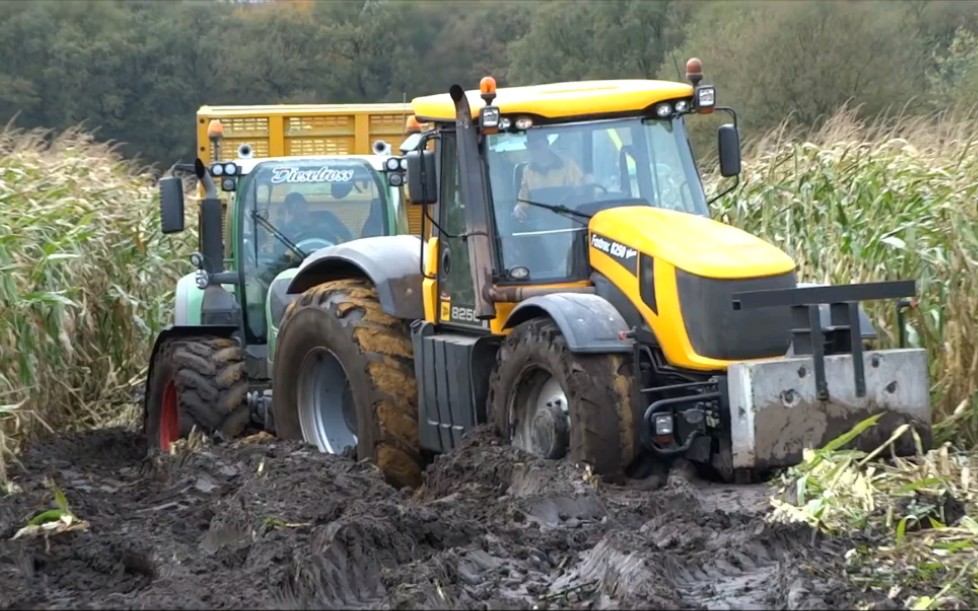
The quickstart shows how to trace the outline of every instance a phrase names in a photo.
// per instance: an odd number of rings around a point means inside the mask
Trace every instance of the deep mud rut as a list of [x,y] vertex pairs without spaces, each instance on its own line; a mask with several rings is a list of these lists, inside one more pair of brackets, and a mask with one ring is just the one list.
[[[840,578],[841,550],[823,542],[815,544],[807,528],[764,523],[765,491],[762,487],[721,488],[674,474],[660,490],[592,484],[573,464],[538,461],[497,444],[485,432],[429,467],[422,489],[401,493],[388,486],[372,466],[322,454],[302,444],[274,440],[205,447],[192,453],[148,459],[136,434],[104,429],[31,447],[21,458],[27,474],[15,479],[23,492],[0,500],[0,607],[9,608],[407,608],[449,609],[614,608],[704,609],[853,608],[853,593]],[[64,492],[73,513],[90,524],[89,530],[39,538],[10,540],[32,515],[55,506],[47,476]]]

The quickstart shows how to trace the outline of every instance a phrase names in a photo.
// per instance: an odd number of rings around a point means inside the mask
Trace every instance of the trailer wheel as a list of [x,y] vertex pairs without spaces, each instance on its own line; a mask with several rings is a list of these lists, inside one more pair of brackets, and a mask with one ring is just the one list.
[[576,462],[588,463],[596,474],[608,479],[620,480],[637,455],[639,446],[635,417],[631,402],[631,374],[627,360],[618,354],[571,354],[559,328],[550,318],[527,321],[517,326],[501,345],[490,382],[488,403],[491,421],[498,435],[513,445],[538,456],[555,459],[567,457]]
[[389,483],[398,487],[420,485],[423,460],[418,439],[417,389],[414,377],[413,346],[404,322],[383,312],[373,285],[366,279],[344,279],[325,283],[307,290],[287,310],[281,323],[274,361],[272,402],[277,436],[284,439],[303,439],[325,452],[340,454],[354,446],[358,459],[370,458],[377,465]]
[[194,428],[207,435],[221,434],[227,438],[233,438],[242,433],[250,421],[250,412],[247,403],[248,382],[243,351],[233,339],[214,336],[169,339],[159,350],[153,364],[147,402],[144,412],[144,430],[150,447],[168,451],[172,443],[188,435]]

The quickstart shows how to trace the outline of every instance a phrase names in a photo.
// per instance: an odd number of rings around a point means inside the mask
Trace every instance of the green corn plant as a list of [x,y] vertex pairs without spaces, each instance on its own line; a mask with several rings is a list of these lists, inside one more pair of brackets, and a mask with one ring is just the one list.
[[[715,204],[716,217],[760,236],[786,250],[799,263],[801,279],[812,282],[839,283],[917,279],[920,302],[906,317],[908,343],[929,350],[938,437],[973,446],[978,442],[978,140],[970,116],[951,115],[925,120],[899,117],[868,124],[857,121],[853,111],[843,110],[819,130],[788,137],[779,129],[746,149],[741,187]],[[897,346],[897,316],[892,302],[867,302],[865,306],[882,336],[881,343],[888,348]]]
[[89,135],[72,130],[52,138],[50,134],[9,130],[0,131],[0,406],[0,482],[4,479],[7,461],[19,442],[42,430],[76,430],[111,421],[129,399],[131,381],[144,369],[154,333],[166,324],[176,278],[190,268],[185,258],[193,243],[193,231],[174,239],[160,234],[157,192],[151,177],[117,155],[111,145],[96,143]]

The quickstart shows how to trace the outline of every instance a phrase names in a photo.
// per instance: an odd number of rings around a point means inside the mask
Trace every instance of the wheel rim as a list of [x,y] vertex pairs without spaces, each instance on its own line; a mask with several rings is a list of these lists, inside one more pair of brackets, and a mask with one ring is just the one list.
[[358,440],[357,435],[356,412],[351,389],[345,372],[336,356],[326,348],[317,347],[307,353],[300,366],[298,381],[298,408],[300,424],[305,441],[316,444],[320,451],[335,454],[341,453],[349,446],[356,447]]
[[159,439],[159,445],[164,451],[168,451],[172,443],[179,439],[180,434],[179,427],[179,415],[176,386],[172,379],[166,385],[164,391],[160,414]]
[[546,458],[561,458],[566,454],[570,438],[570,425],[569,408],[566,393],[557,379],[544,369],[534,367],[526,369],[520,374],[510,405],[510,424],[512,444],[517,447],[532,454]]

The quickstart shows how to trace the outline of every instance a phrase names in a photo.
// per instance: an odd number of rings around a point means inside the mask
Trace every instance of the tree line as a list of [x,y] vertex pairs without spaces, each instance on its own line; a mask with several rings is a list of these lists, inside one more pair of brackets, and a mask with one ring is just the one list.
[[704,60],[706,80],[718,86],[718,103],[736,107],[746,138],[789,120],[798,125],[816,126],[844,104],[858,105],[863,115],[899,112],[929,114],[972,101],[978,93],[978,3],[934,0],[793,1],[563,0],[512,1],[508,0],[272,0],[263,2],[108,0],[0,1],[0,120],[22,127],[68,128],[81,123],[103,139],[119,141],[125,153],[162,168],[194,154],[195,112],[203,104],[399,102],[417,95],[446,91],[453,82],[474,88],[483,75],[492,74],[501,86],[563,80],[614,78],[684,79],[684,62],[693,55]]

